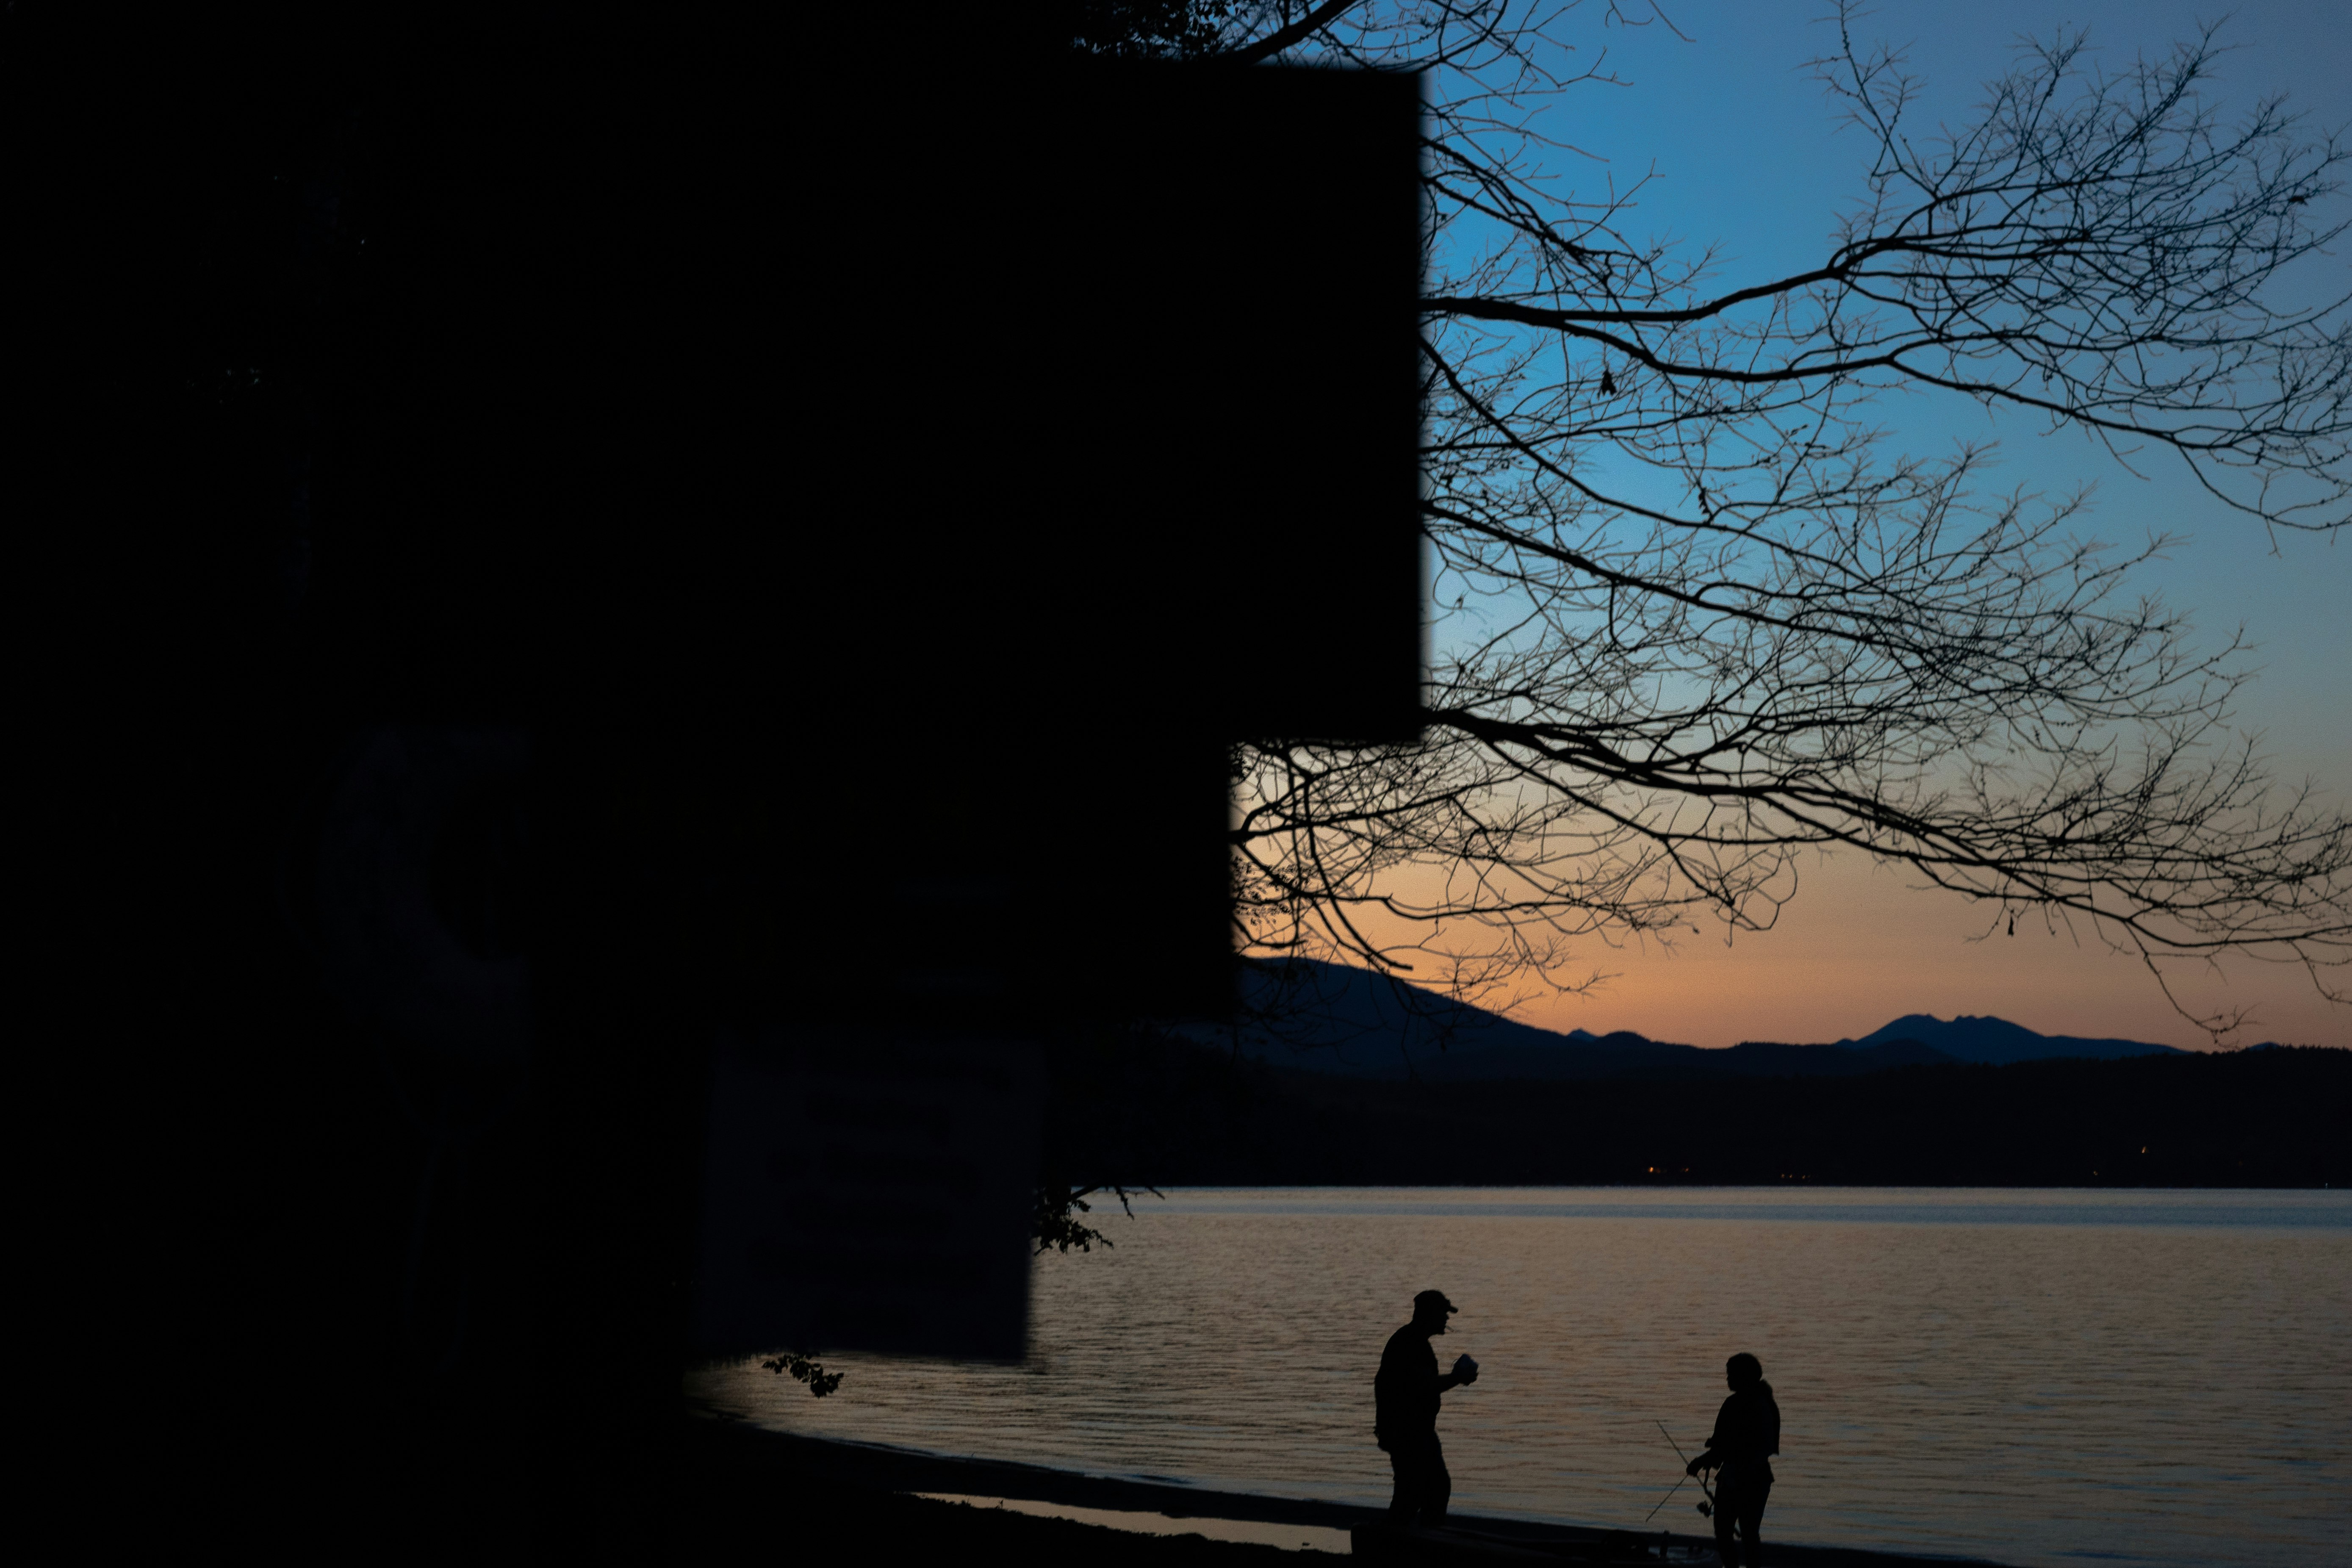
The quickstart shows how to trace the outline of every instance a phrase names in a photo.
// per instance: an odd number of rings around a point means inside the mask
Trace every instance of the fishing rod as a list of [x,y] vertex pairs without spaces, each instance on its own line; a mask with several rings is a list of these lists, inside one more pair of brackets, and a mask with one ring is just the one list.
[[[1662,1498],[1660,1503],[1654,1506],[1643,1522],[1645,1526],[1674,1495],[1679,1491],[1680,1487],[1689,1477],[1685,1468],[1685,1474],[1675,1481],[1665,1497]],[[1662,1421],[1657,1423],[1662,1433],[1675,1448],[1679,1458],[1681,1454],[1678,1445],[1675,1444],[1670,1435],[1664,1426]]]
[[[1687,1458],[1660,1420],[1654,1423],[1685,1466],[1685,1473],[1683,1479],[1677,1480],[1659,1504],[1654,1506],[1643,1521],[1644,1526],[1678,1490],[1684,1480],[1690,1479]],[[1696,1506],[1703,1517],[1712,1517],[1716,1499],[1706,1479],[1702,1476],[1699,1482],[1706,1500]]]

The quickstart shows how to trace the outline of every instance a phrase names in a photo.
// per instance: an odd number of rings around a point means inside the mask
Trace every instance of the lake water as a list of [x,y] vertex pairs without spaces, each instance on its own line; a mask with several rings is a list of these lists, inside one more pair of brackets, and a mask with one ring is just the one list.
[[[1031,1358],[1014,1368],[833,1356],[845,1381],[824,1401],[748,1362],[701,1373],[693,1390],[712,1404],[794,1432],[1244,1491],[1385,1505],[1387,1458],[1372,1446],[1370,1383],[1382,1344],[1422,1288],[1443,1289],[1462,1310],[1439,1353],[1472,1352],[1480,1382],[1446,1395],[1440,1426],[1461,1512],[1635,1528],[1681,1473],[1658,1421],[1691,1453],[1706,1437],[1733,1351],[1759,1356],[1785,1418],[1765,1540],[1919,1551],[2025,1564],[2314,1563],[2352,1561],[2352,1193],[1778,1189],[1186,1190],[1101,1222],[1116,1247],[1035,1262]],[[1648,1528],[1705,1531],[1687,1485]]]

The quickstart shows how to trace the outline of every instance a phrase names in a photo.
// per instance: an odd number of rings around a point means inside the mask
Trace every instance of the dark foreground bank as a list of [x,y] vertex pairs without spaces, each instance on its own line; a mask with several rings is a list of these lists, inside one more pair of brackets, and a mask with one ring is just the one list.
[[1701,1080],[1666,1077],[1536,1082],[1380,1082],[1266,1066],[1185,1042],[1131,1039],[1059,1047],[1048,1124],[1047,1182],[1177,1185],[1571,1185],[1623,1184],[2059,1186],[2307,1188],[2352,1184],[2352,1142],[2338,1132],[2352,1117],[2352,1050],[2302,1048],[2099,1060],[1920,1065],[1850,1078],[1790,1075]]
[[[911,1493],[948,1493],[1168,1516],[1177,1531],[1187,1518],[1249,1521],[1341,1531],[1378,1521],[1378,1510],[1361,1507],[1100,1478],[1036,1467],[834,1443],[768,1431],[733,1418],[713,1415],[688,1423],[676,1545],[680,1562],[760,1561],[954,1563],[983,1561],[1024,1564],[1296,1563],[1320,1554],[1186,1534],[1158,1535],[929,1500]],[[1780,1568],[1969,1568],[1962,1560],[1782,1544],[1767,1538],[1767,1561]],[[1540,1542],[1600,1542],[1610,1531],[1463,1518],[1482,1533]]]

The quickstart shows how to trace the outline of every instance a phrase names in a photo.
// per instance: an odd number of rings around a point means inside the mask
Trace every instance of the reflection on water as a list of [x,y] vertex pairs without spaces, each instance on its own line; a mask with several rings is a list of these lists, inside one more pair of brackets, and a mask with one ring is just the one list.
[[[842,1391],[823,1402],[748,1362],[703,1373],[695,1391],[711,1402],[793,1431],[1233,1489],[1384,1505],[1388,1465],[1371,1441],[1371,1377],[1384,1340],[1422,1288],[1441,1288],[1462,1308],[1441,1353],[1474,1352],[1481,1380],[1446,1396],[1441,1425],[1460,1512],[1635,1526],[1681,1473],[1654,1421],[1689,1447],[1706,1436],[1730,1352],[1753,1351],[1777,1391],[1786,1425],[1765,1538],[1974,1555],[2011,1563],[2297,1563],[2342,1559],[2352,1532],[2352,1193],[1924,1191],[1916,1189],[1183,1191],[1109,1225],[1116,1249],[1037,1260],[1030,1362],[1013,1368],[838,1357]],[[1678,1497],[1678,1531],[1708,1528]]]
[[1073,1505],[952,1493],[917,1493],[935,1500],[1064,1519],[1139,1533],[1166,1536],[1198,1534],[1209,1540],[1271,1545],[1282,1550],[1318,1552],[1337,1555],[1351,1555],[1351,1538],[1346,1531],[1276,1522],[1187,1517],[1180,1519],[1155,1512],[1098,1509]]

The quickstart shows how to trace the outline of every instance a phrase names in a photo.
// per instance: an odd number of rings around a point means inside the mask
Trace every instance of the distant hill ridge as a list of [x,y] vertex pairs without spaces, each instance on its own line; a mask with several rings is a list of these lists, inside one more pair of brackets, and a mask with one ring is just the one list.
[[1530,1026],[1370,971],[1305,958],[1249,966],[1244,983],[1244,1021],[1233,1029],[1188,1028],[1182,1032],[1204,1042],[1238,1046],[1244,1055],[1283,1067],[1358,1078],[1446,1081],[1672,1077],[1851,1076],[1927,1062],[2004,1064],[2032,1060],[2180,1054],[2176,1047],[2121,1039],[2048,1037],[1997,1017],[1905,1016],[1864,1037],[1825,1044],[1748,1042],[1719,1050],[1652,1040],[1630,1030],[1596,1035],[1580,1028],[1563,1033]]
[[1866,1046],[1898,1038],[1916,1040],[1964,1060],[1998,1064],[2060,1057],[2101,1058],[2155,1054],[2180,1054],[2177,1048],[2121,1039],[2044,1036],[1998,1017],[1964,1016],[1946,1022],[1927,1015],[1906,1015],[1856,1040],[1840,1040],[1841,1047]]

